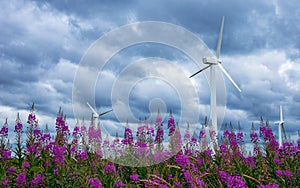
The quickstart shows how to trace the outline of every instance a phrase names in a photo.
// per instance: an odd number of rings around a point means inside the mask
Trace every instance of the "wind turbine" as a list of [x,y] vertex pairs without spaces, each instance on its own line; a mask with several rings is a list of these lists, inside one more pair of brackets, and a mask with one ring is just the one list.
[[286,134],[284,126],[283,114],[282,110],[282,106],[280,104],[280,120],[275,122],[275,125],[278,125],[278,135],[279,139],[278,143],[279,141],[279,146],[282,146],[283,142],[282,141],[282,136],[281,132],[282,130],[284,134],[284,138],[286,141]]
[[218,133],[217,130],[217,116],[216,105],[217,107],[216,100],[216,67],[219,67],[221,70],[231,82],[237,89],[240,93],[242,91],[241,90],[221,64],[221,60],[219,59],[223,33],[224,21],[224,16],[223,16],[220,30],[218,42],[216,52],[216,57],[204,57],[203,59],[203,63],[207,65],[207,66],[190,76],[190,78],[191,78],[196,75],[209,68],[210,68],[210,87],[211,91],[210,104],[211,109],[210,110],[210,126],[211,131],[214,131],[215,135],[213,139],[213,140],[216,144],[217,142],[216,138]]
[[99,118],[104,115],[114,110],[112,110],[112,109],[99,114],[93,109],[95,108],[91,108],[93,107],[87,102],[87,104],[93,113],[92,112],[92,117],[96,119],[97,118]]

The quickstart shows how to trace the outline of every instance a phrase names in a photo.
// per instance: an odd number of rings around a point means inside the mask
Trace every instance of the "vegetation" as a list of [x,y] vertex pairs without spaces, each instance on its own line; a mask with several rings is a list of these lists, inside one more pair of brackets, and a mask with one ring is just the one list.
[[[154,126],[140,123],[135,140],[133,139],[132,130],[127,126],[124,131],[124,136],[120,139],[117,135],[112,143],[107,139],[102,140],[100,125],[95,126],[93,120],[88,128],[83,124],[77,123],[71,133],[65,117],[60,109],[56,121],[56,134],[51,136],[47,128],[40,130],[33,106],[27,119],[26,140],[22,140],[23,126],[18,114],[16,119],[15,130],[15,139],[16,145],[12,148],[8,138],[8,127],[7,119],[0,131],[1,144],[0,149],[0,184],[4,187],[141,187],[262,187],[296,187],[300,185],[300,139],[296,145],[286,142],[280,147],[267,123],[261,121],[259,132],[255,132],[254,127],[249,135],[254,149],[250,154],[245,151],[244,134],[240,129],[236,132],[231,128],[224,131],[218,145],[207,145],[209,136],[205,130],[205,122],[198,136],[195,132],[191,137],[188,125],[182,141],[180,130],[175,124],[171,112],[167,127],[163,128],[163,123],[159,113]],[[168,137],[169,143],[167,149],[163,143],[165,135],[163,130],[169,130]]]

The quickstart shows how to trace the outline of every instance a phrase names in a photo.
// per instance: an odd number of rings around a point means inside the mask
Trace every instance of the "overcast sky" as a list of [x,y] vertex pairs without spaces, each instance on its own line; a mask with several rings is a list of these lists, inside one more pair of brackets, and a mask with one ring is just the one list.
[[[232,121],[235,126],[239,120],[245,132],[249,130],[252,121],[258,121],[261,116],[274,126],[274,121],[279,120],[279,105],[283,105],[284,120],[287,132],[295,138],[300,125],[300,5],[297,0],[282,1],[278,0],[257,0],[245,1],[231,0],[225,1],[197,0],[178,1],[174,0],[128,1],[124,0],[108,1],[68,1],[54,0],[50,2],[13,0],[0,2],[2,8],[0,12],[0,124],[4,123],[6,116],[12,126],[18,111],[24,124],[33,101],[36,105],[36,112],[42,126],[47,124],[54,127],[55,117],[60,106],[69,119],[70,125],[74,126],[72,98],[73,82],[81,60],[94,42],[109,32],[127,24],[146,21],[161,21],[177,25],[193,33],[214,53],[217,43],[221,19],[225,15],[225,22],[221,55],[222,64],[241,88],[240,94],[224,76],[226,90],[226,110],[223,123]],[[205,116],[209,116],[209,101],[210,97],[209,86],[205,74],[181,82],[175,79],[183,80],[200,69],[185,54],[169,46],[152,43],[144,43],[129,47],[116,54],[109,60],[96,81],[95,88],[95,103],[97,110],[101,112],[112,107],[117,108],[114,91],[118,94],[119,90],[114,90],[114,84],[126,84],[132,75],[136,77],[135,82],[131,87],[128,103],[130,112],[124,112],[134,115],[136,119],[145,117],[154,120],[158,105],[164,113],[173,110],[176,122],[180,118],[201,124]],[[165,75],[172,75],[176,74],[181,76],[163,80],[151,77],[149,67],[156,73],[165,69]],[[115,112],[103,116],[103,122],[108,127],[118,121]],[[82,104],[84,117],[90,120],[90,112],[86,105]],[[134,73],[129,73],[131,66],[142,67]],[[180,117],[188,113],[182,109],[190,109],[192,115],[188,117]],[[191,93],[182,98],[181,93],[186,93],[189,87]],[[148,66],[140,66],[146,62],[153,62]],[[193,112],[197,111],[199,117],[195,118]],[[171,85],[171,81],[179,84]]]

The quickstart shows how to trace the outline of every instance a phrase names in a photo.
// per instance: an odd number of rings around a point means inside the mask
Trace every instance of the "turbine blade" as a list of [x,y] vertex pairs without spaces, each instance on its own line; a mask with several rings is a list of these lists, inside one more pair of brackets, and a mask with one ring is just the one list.
[[105,112],[99,114],[99,117],[104,115],[114,110],[111,110],[113,109],[109,110]]
[[87,104],[92,111],[95,115],[95,116],[99,116],[99,114],[93,109],[91,105],[87,102]]
[[222,70],[222,71],[232,83],[237,89],[240,93],[241,91],[241,90],[231,77],[228,73],[224,68],[222,65],[223,64],[218,63],[219,68]]
[[280,104],[280,121],[282,122],[283,121],[283,117],[282,106]]
[[224,17],[223,15],[222,20],[221,26],[220,30],[218,42],[217,46],[216,55],[219,60],[221,46],[222,42],[223,29],[224,25]]
[[287,139],[286,134],[283,122],[281,125],[282,131],[284,134],[284,138],[286,142]]
[[188,78],[191,78],[196,75],[203,71],[211,66],[212,65],[209,65],[200,70],[195,73]]

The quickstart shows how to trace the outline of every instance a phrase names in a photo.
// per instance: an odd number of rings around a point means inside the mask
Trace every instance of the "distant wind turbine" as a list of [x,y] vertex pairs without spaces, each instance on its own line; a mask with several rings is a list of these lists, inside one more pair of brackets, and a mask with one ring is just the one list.
[[217,130],[217,121],[216,100],[216,66],[218,66],[226,76],[237,89],[240,93],[242,91],[241,90],[221,64],[221,60],[219,59],[223,33],[224,21],[224,17],[223,15],[220,31],[217,47],[216,53],[216,57],[204,57],[203,59],[203,63],[207,65],[207,66],[190,76],[190,78],[196,75],[209,68],[210,68],[210,87],[211,91],[210,104],[211,108],[210,117],[210,124],[211,128],[210,129],[215,132],[215,134],[214,138],[212,138],[215,143],[217,143],[217,137],[216,139],[218,133]]
[[284,138],[286,141],[286,134],[284,126],[283,114],[282,110],[282,106],[280,104],[280,120],[275,122],[275,125],[278,125],[278,135],[279,139],[278,143],[279,141],[279,146],[282,146],[283,142],[282,141],[282,136],[281,132],[282,130],[284,134]]
[[87,104],[91,110],[93,112],[92,117],[96,119],[97,118],[99,118],[104,115],[114,110],[112,110],[112,109],[99,114],[95,111],[93,107],[87,102]]

